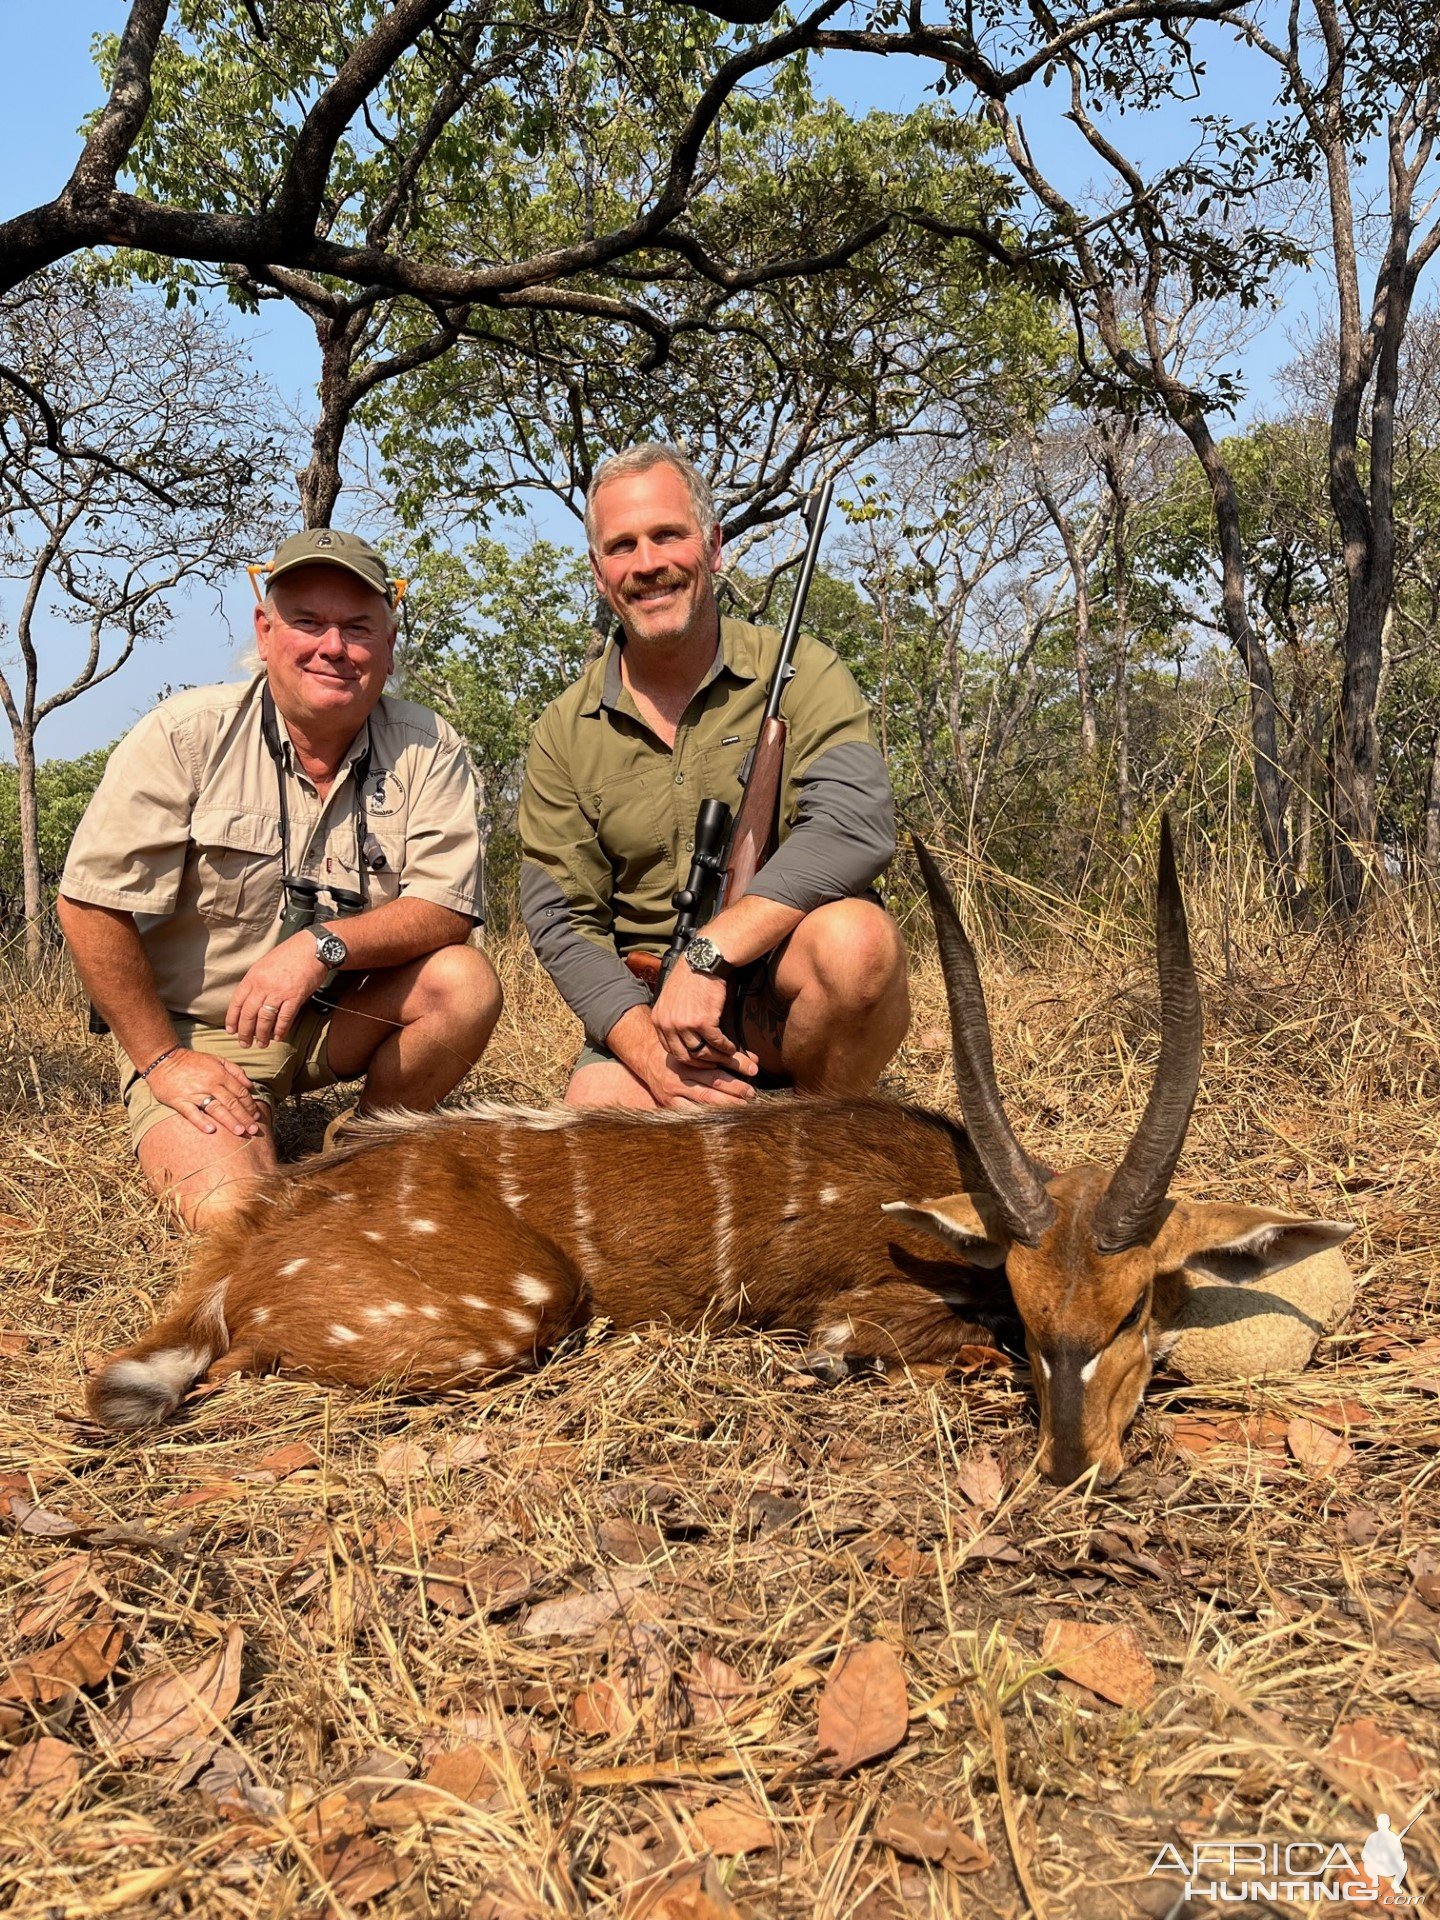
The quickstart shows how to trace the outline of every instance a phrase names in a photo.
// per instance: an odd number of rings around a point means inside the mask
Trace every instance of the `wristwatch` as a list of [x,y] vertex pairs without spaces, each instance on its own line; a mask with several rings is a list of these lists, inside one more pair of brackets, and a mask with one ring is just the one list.
[[685,950],[684,957],[691,970],[697,974],[718,979],[728,979],[733,970],[725,957],[707,936],[700,934],[692,938]]
[[343,966],[348,956],[348,948],[344,940],[336,934],[322,928],[310,929],[315,942],[317,959],[332,972]]

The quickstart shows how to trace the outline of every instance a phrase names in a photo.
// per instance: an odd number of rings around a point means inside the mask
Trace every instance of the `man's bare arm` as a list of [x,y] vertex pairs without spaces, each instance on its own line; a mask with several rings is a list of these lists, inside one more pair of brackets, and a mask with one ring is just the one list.
[[[248,1045],[286,1039],[308,1000],[325,985],[329,972],[319,960],[311,929],[292,935],[253,964],[238,985],[227,1010],[226,1027]],[[468,916],[423,899],[402,897],[352,917],[318,923],[314,931],[334,932],[345,942],[348,952],[343,972],[352,973],[397,967],[442,947],[465,942],[473,923]]]
[[263,1130],[261,1113],[243,1071],[229,1063],[177,1046],[176,1031],[160,999],[151,965],[137,930],[133,913],[59,896],[57,916],[85,990],[130,1059],[141,1069],[176,1048],[147,1079],[154,1096],[189,1120],[200,1132],[215,1133],[220,1125],[241,1137],[258,1135]]

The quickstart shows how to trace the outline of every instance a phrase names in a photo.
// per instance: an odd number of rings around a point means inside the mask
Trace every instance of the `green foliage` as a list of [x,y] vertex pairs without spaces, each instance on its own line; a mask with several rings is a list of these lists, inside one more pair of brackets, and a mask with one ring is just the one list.
[[487,845],[487,885],[490,918],[503,924],[513,915],[516,872],[515,812],[529,735],[538,714],[579,673],[591,635],[589,574],[585,562],[542,540],[516,552],[491,539],[482,539],[459,551],[421,553],[405,604],[409,631],[400,662],[402,690],[443,713],[466,741],[484,788],[482,823]]
[[[600,457],[639,440],[659,437],[681,443],[712,475],[732,534],[787,508],[804,476],[913,426],[928,410],[995,407],[1023,391],[1038,402],[1061,355],[1057,315],[1030,290],[997,273],[967,240],[938,239],[909,217],[1000,222],[1011,191],[990,161],[991,131],[943,107],[856,117],[832,102],[809,103],[798,66],[786,86],[748,100],[726,121],[704,183],[682,222],[686,243],[738,274],[760,273],[768,262],[830,261],[826,269],[727,291],[668,248],[652,248],[578,282],[596,301],[644,301],[664,340],[609,314],[497,313],[481,316],[455,351],[375,393],[364,409],[406,524],[432,526],[442,511],[483,525],[496,513],[519,513],[527,487],[575,500]],[[664,126],[617,112],[529,171],[525,192],[495,198],[483,214],[484,251],[511,258],[620,221],[664,159]],[[832,256],[857,232],[871,233],[870,243],[837,266]]]
[[[69,761],[56,759],[41,763],[35,771],[42,881],[48,895],[58,883],[73,835],[102,775],[112,747],[106,746]],[[23,895],[18,772],[13,763],[0,763],[0,926],[14,926],[23,918]]]

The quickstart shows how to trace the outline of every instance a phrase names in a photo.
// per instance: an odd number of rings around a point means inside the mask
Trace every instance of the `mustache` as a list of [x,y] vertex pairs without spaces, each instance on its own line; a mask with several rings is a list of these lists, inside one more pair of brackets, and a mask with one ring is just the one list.
[[628,597],[634,597],[646,593],[682,587],[685,583],[685,576],[681,574],[663,574],[634,583],[628,588]]

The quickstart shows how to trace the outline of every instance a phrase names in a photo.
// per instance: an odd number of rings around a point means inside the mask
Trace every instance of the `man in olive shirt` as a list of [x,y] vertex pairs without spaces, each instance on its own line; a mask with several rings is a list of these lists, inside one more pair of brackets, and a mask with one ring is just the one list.
[[[59,919],[87,992],[115,1035],[125,1102],[140,1163],[153,1188],[172,1197],[190,1226],[210,1221],[274,1164],[273,1105],[288,1092],[364,1077],[361,1108],[431,1107],[452,1090],[481,1053],[500,1011],[500,986],[485,955],[465,944],[483,909],[475,781],[461,741],[435,713],[384,693],[396,642],[396,596],[379,553],[357,536],[321,528],[290,537],[275,556],[254,627],[263,673],[246,684],[192,689],[162,702],[119,743],[73,841],[60,886]],[[294,925],[313,907],[313,921],[282,938],[282,910]]]
[[856,1096],[869,1090],[903,1038],[909,1015],[904,947],[896,924],[867,892],[895,850],[892,795],[860,692],[836,654],[802,637],[780,711],[788,727],[777,849],[741,899],[724,907],[674,968],[655,1004],[623,963],[630,951],[663,952],[675,927],[672,895],[688,875],[698,803],[708,797],[739,805],[741,767],[757,736],[781,641],[777,632],[720,616],[714,590],[721,540],[706,482],[675,448],[650,444],[620,455],[597,470],[587,501],[587,530],[594,581],[618,617],[619,633],[604,655],[539,718],[531,743],[520,806],[522,912],[539,958],[584,1026],[587,1043],[566,1092],[567,1103],[647,1108],[740,1103],[753,1097],[757,1075],[810,1091]]

